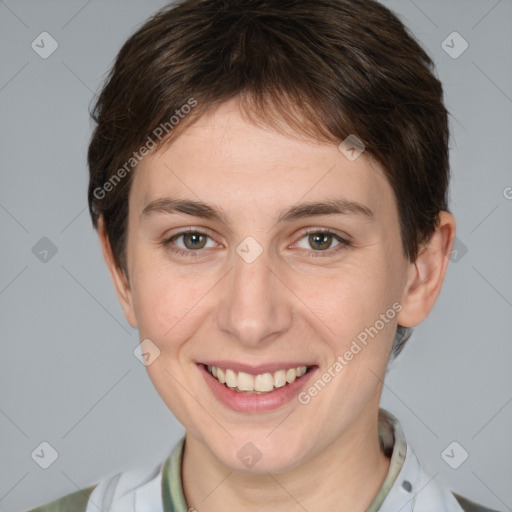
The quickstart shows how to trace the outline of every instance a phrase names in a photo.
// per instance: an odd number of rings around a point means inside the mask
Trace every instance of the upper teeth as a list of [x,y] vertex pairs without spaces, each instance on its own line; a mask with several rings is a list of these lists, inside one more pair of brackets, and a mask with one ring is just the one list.
[[237,391],[262,392],[269,392],[276,388],[282,387],[288,383],[293,383],[296,379],[302,376],[306,373],[307,367],[303,366],[282,370],[255,375],[243,372],[237,372],[231,369],[224,369],[219,367],[207,365],[208,372],[216,378],[220,382],[231,388],[236,388]]

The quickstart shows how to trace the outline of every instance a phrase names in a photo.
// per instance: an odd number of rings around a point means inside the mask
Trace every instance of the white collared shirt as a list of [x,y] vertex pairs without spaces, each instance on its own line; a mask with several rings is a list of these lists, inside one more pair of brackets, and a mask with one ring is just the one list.
[[[414,452],[407,444],[400,424],[396,418],[385,410],[380,409],[379,434],[382,446],[392,452],[389,470],[381,489],[368,509],[368,512],[461,512],[464,511],[451,492],[437,483],[433,478],[424,472]],[[102,481],[96,486],[89,498],[86,512],[97,512],[98,508],[104,512],[187,512],[188,510],[183,494],[181,479],[181,460],[185,436],[177,444],[167,459],[156,466],[127,471]],[[393,444],[389,446],[390,438]]]

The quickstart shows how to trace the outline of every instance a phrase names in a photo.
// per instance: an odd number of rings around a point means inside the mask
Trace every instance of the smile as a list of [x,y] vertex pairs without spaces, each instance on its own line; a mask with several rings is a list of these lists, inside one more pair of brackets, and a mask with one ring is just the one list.
[[310,364],[305,361],[301,362],[276,362],[254,366],[234,361],[206,361],[202,363],[196,363],[205,383],[218,403],[234,411],[252,414],[273,411],[293,402],[299,393],[303,390],[319,371],[319,366],[315,364]]
[[223,368],[215,366],[207,365],[206,368],[209,374],[226,387],[240,393],[246,393],[261,394],[270,393],[289,384],[291,384],[306,374],[308,370],[308,366],[302,366],[286,369],[282,369],[272,372],[267,372],[254,375],[252,374],[227,368]]

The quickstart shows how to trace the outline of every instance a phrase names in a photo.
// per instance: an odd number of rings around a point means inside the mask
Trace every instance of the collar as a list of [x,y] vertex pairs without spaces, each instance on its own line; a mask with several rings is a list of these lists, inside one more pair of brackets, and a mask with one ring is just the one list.
[[[419,463],[412,452],[407,453],[407,444],[399,421],[389,412],[381,408],[379,412],[379,439],[382,451],[391,457],[389,469],[384,481],[377,495],[368,508],[366,512],[395,512],[399,510],[406,512],[412,511],[412,507],[406,508],[409,503],[413,504],[420,473]],[[163,465],[161,490],[163,507],[164,512],[185,512],[189,510],[184,497],[181,476],[181,466],[185,439],[185,435],[177,444]]]

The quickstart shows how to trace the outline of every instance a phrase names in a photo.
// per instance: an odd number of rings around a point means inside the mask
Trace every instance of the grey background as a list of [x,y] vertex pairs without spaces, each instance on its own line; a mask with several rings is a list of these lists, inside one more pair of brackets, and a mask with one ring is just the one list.
[[[0,152],[1,156],[0,221],[0,343],[0,510],[12,512],[41,504],[131,467],[162,461],[184,431],[155,392],[143,366],[132,354],[139,336],[126,322],[116,298],[86,207],[86,151],[91,128],[87,110],[122,42],[165,1],[69,1],[0,0]],[[454,255],[442,293],[430,317],[419,327],[387,377],[382,404],[400,418],[407,437],[425,467],[436,480],[473,499],[500,510],[512,510],[512,372],[512,230],[512,173],[512,2],[508,0],[395,0],[383,2],[398,13],[435,60],[450,112],[452,179],[450,206],[458,222],[459,252]],[[45,471],[35,463],[30,454],[44,440],[57,450],[59,458]],[[30,46],[42,31],[48,31],[60,46],[48,59],[42,59]],[[470,454],[458,470],[449,467],[440,454],[454,440]],[[467,50],[455,60],[440,45],[455,30],[470,44]],[[44,263],[35,255],[44,236],[58,248]]]

